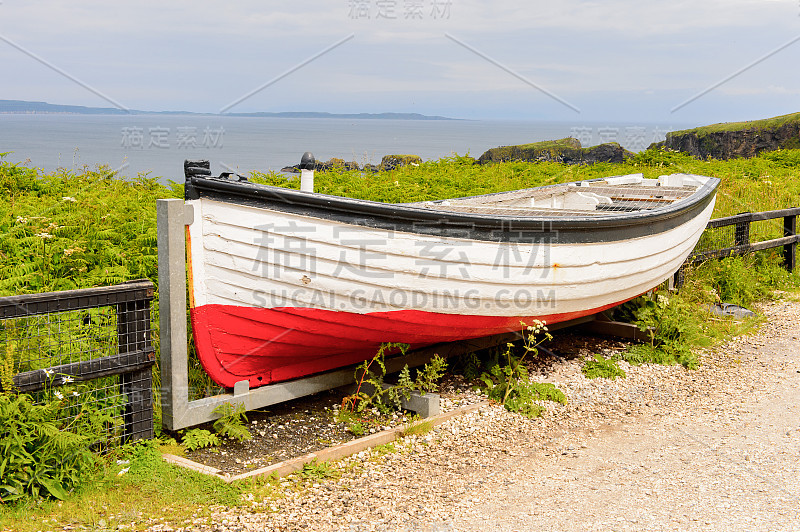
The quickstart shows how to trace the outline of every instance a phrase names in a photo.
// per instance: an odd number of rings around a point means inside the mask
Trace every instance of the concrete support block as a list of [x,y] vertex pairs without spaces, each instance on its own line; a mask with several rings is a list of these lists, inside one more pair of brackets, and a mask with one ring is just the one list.
[[[441,411],[440,406],[440,395],[433,393],[426,393],[422,394],[416,391],[412,391],[408,399],[401,397],[401,407],[406,410],[417,413],[423,418],[439,415]],[[363,383],[361,388],[363,392],[369,395],[374,395],[374,388],[371,384]],[[391,384],[383,384],[384,390],[391,388]],[[351,393],[355,393],[355,387],[351,387]]]

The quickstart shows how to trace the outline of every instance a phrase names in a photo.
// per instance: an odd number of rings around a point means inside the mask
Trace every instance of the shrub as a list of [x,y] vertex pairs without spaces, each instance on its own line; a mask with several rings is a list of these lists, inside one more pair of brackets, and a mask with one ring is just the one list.
[[98,466],[96,455],[90,450],[90,445],[103,435],[102,426],[105,421],[103,412],[82,411],[85,421],[73,422],[70,430],[66,430],[65,423],[58,420],[61,409],[61,401],[57,400],[43,405],[35,404],[30,395],[2,393],[0,397],[0,502],[16,501],[26,497],[64,499],[69,492],[93,478]]

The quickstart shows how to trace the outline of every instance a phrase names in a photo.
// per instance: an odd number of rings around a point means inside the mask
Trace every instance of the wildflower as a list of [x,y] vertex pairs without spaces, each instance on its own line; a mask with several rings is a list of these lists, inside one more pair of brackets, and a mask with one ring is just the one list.
[[64,396],[63,395],[60,391],[54,391],[53,394],[57,399],[62,400],[63,400]]
[[77,391],[73,391],[72,394],[75,397],[79,397],[80,395]]
[[61,200],[71,202],[76,202],[77,200],[73,197],[66,196],[61,198],[63,199]]
[[121,476],[125,474],[129,471],[130,467],[126,467],[128,468],[121,469],[118,473],[118,474],[116,475]]
[[41,232],[43,233],[38,233],[34,236],[40,237],[44,239],[48,239],[53,238],[53,235],[50,234],[46,232]]
[[47,377],[51,377],[53,375],[54,371],[55,370],[49,369],[43,369],[44,372]]
[[63,384],[68,384],[74,381],[74,378],[71,376],[68,375],[64,376],[62,380]]
[[19,216],[16,218],[16,222],[22,224],[26,224],[28,221],[28,219],[24,217],[20,216]]

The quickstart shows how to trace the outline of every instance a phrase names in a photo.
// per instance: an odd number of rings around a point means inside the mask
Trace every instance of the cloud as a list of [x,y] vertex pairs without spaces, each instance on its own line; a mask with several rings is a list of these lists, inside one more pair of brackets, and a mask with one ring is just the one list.
[[[475,0],[449,0],[447,16],[432,16],[433,0],[425,0],[423,12],[407,17],[405,0],[396,0],[395,18],[377,17],[377,0],[368,0],[369,18],[356,17],[351,0],[278,2],[243,0],[225,4],[203,0],[142,1],[134,3],[112,3],[89,0],[28,2],[11,0],[0,6],[0,32],[132,108],[214,111],[354,32],[355,38],[251,98],[233,110],[324,110],[335,107],[358,111],[361,104],[397,111],[417,110],[422,102],[443,106],[453,115],[456,101],[464,113],[494,113],[500,102],[509,109],[523,108],[534,102],[550,110],[548,98],[508,73],[444,37],[447,32],[529,80],[575,103],[587,114],[598,108],[622,112],[633,94],[640,112],[650,106],[659,113],[705,88],[800,33],[800,7],[795,0],[679,0],[664,2],[621,0],[543,2],[479,2]],[[694,113],[715,101],[740,98],[739,106],[755,104],[757,98],[774,98],[788,106],[795,95],[789,87],[800,86],[795,70],[800,50],[800,42],[691,104]],[[97,97],[1,42],[0,57],[6,71],[3,97],[102,106]]]

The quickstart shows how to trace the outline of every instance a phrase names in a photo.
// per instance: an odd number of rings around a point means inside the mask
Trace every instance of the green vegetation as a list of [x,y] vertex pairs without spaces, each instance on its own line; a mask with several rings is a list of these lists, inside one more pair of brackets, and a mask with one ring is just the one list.
[[[408,348],[408,344],[392,343],[385,343],[380,346],[375,357],[359,365],[355,372],[356,389],[354,393],[344,397],[339,415],[357,414],[373,408],[384,414],[400,410],[402,398],[409,399],[411,392],[416,391],[423,393],[436,391],[438,387],[437,382],[443,375],[447,365],[444,359],[437,355],[421,368],[416,370],[416,377],[412,380],[409,366],[405,365],[399,374],[396,384],[388,385],[385,381],[387,369],[384,360],[386,353],[397,352],[404,355]],[[355,433],[353,424],[351,420],[351,432]],[[360,431],[360,419],[359,424],[354,426]]]
[[[64,170],[47,175],[11,162],[0,156],[0,294],[7,295],[106,285],[138,278],[148,278],[157,284],[157,262],[155,212],[155,199],[182,196],[182,185],[163,186],[154,178],[121,179],[107,168],[77,172]],[[385,202],[411,202],[481,194],[605,176],[643,172],[648,179],[674,171],[718,177],[722,180],[714,216],[719,217],[746,211],[760,211],[796,206],[800,197],[800,150],[783,150],[762,154],[750,160],[699,161],[686,154],[651,149],[621,164],[604,163],[587,166],[572,166],[550,162],[533,163],[513,162],[490,165],[475,165],[473,158],[456,156],[376,173],[349,171],[317,172],[315,183],[317,192]],[[299,180],[272,173],[254,173],[254,181],[289,188],[299,188]],[[781,222],[753,224],[753,238],[782,236]]]
[[35,404],[29,396],[0,393],[0,502],[11,502],[26,498],[47,498],[66,499],[69,492],[92,479],[97,469],[98,459],[89,447],[96,439],[105,438],[102,412],[92,411],[82,418],[80,426],[67,427],[65,422],[59,422],[61,402],[57,400],[43,405]]
[[315,459],[310,462],[304,464],[302,470],[298,472],[299,477],[305,480],[316,481],[332,478],[338,478],[340,474],[336,467],[329,462],[319,462]]
[[793,113],[771,118],[758,120],[715,124],[684,130],[672,132],[669,136],[678,136],[688,134],[694,134],[699,137],[703,137],[712,133],[759,129],[774,129],[787,124],[800,123],[800,113]]
[[406,437],[414,435],[423,435],[429,433],[433,428],[433,423],[429,420],[422,420],[417,417],[417,418],[411,420],[409,424],[402,430],[401,435],[402,437]]
[[157,279],[157,248],[155,199],[175,196],[175,192],[158,183],[156,178],[143,177],[128,181],[119,178],[108,168],[78,172],[64,170],[44,175],[35,170],[9,163],[0,155],[0,294],[6,295],[64,290],[112,284],[139,278]]
[[389,443],[378,445],[372,448],[372,454],[379,457],[389,454],[393,454],[399,452],[399,449],[395,446],[394,442],[389,442]]
[[[489,365],[489,370],[481,374],[480,380],[483,384],[482,389],[489,398],[499,402],[508,410],[533,418],[538,417],[545,409],[536,402],[547,400],[565,404],[567,400],[563,393],[550,383],[531,382],[526,364],[527,356],[535,357],[538,353],[537,347],[545,340],[553,339],[544,323],[536,321],[530,326],[523,325],[521,345],[517,346],[511,342],[507,344],[501,360]],[[544,332],[543,339],[537,340],[536,335]],[[521,350],[521,355],[516,354],[517,350]]]
[[759,318],[736,320],[732,318],[720,319],[710,315],[709,307],[716,303],[725,302],[747,307],[757,301],[772,297],[776,290],[793,290],[800,286],[800,272],[789,273],[780,264],[779,250],[771,250],[754,255],[731,257],[717,261],[708,261],[687,272],[685,286],[677,293],[658,292],[635,299],[617,308],[615,312],[615,319],[637,324],[642,331],[649,331],[650,342],[631,345],[622,357],[632,364],[652,363],[665,364],[681,364],[688,368],[696,368],[699,363],[697,348],[705,347],[749,330],[759,322]]
[[582,148],[580,143],[577,139],[570,137],[557,140],[540,141],[540,142],[517,145],[518,148],[528,150],[548,150],[562,148]]
[[225,403],[213,409],[213,413],[221,416],[213,423],[214,430],[221,436],[242,442],[252,439],[252,435],[246,425],[247,420],[245,404],[241,403],[234,405],[230,403]]
[[589,379],[601,378],[605,378],[613,380],[618,377],[625,378],[626,374],[619,366],[617,362],[614,358],[605,358],[601,355],[595,354],[593,360],[587,360],[581,368],[582,373]]
[[29,497],[9,505],[0,504],[0,530],[13,530],[19,532],[60,529],[66,525],[74,529],[115,530],[120,525],[136,530],[161,522],[187,525],[193,520],[211,516],[213,505],[236,506],[244,504],[243,493],[254,493],[263,497],[280,497],[273,478],[227,484],[219,479],[174,466],[162,461],[160,440],[150,440],[120,448],[97,462],[93,470],[92,482],[74,490],[64,501],[52,501]]
[[[243,493],[259,492],[280,496],[274,480],[230,484],[163,463],[159,441],[130,446],[101,457],[88,453],[89,444],[97,439],[88,428],[71,437],[50,430],[52,402],[34,407],[21,396],[7,395],[0,399],[0,442],[1,484],[0,527],[25,532],[69,525],[74,528],[113,529],[117,524],[142,523],[162,518],[181,526],[196,514],[201,518],[211,505],[240,505]],[[182,196],[182,186],[164,187],[153,178],[121,179],[106,168],[45,174],[0,158],[0,296],[104,285],[145,277],[157,284],[155,199]],[[376,173],[337,170],[317,173],[317,192],[388,202],[410,202],[488,193],[605,176],[642,172],[648,178],[679,172],[715,176],[722,180],[713,217],[800,205],[800,150],[779,150],[748,159],[698,161],[688,155],[651,149],[622,163],[573,166],[549,162],[536,163],[510,162],[483,166],[473,164],[473,158],[456,156]],[[690,271],[681,293],[648,297],[626,307],[627,319],[644,327],[655,326],[651,341],[622,355],[631,363],[652,362],[698,364],[693,349],[747,329],[754,322],[710,317],[706,305],[720,300],[747,306],[780,288],[787,289],[798,285],[798,276],[780,269],[777,250],[702,264]],[[463,359],[464,373],[481,380],[486,390],[508,408],[531,416],[541,412],[540,400],[567,401],[554,386],[529,381],[523,362],[533,351],[510,346],[487,367],[475,354]],[[782,220],[752,224],[753,241],[783,236]],[[202,394],[213,387],[195,359],[190,360],[190,387]],[[404,374],[402,381],[432,391],[438,369],[432,367],[430,373]],[[15,355],[13,345],[0,352],[0,376],[6,390]],[[299,188],[299,181],[270,173],[254,175],[255,180],[282,187]],[[27,443],[20,444],[9,429],[23,410],[39,423],[14,429]],[[352,427],[363,432],[370,423],[355,412]],[[309,479],[327,475],[321,463],[305,473]],[[381,364],[373,362],[374,379],[382,383]],[[30,442],[47,451],[30,453]],[[101,321],[104,316],[91,314],[90,322]],[[155,338],[158,311],[154,304]]]
[[205,429],[195,428],[193,429],[185,430],[181,438],[182,445],[189,451],[193,451],[201,448],[217,446],[221,443],[217,435]]

